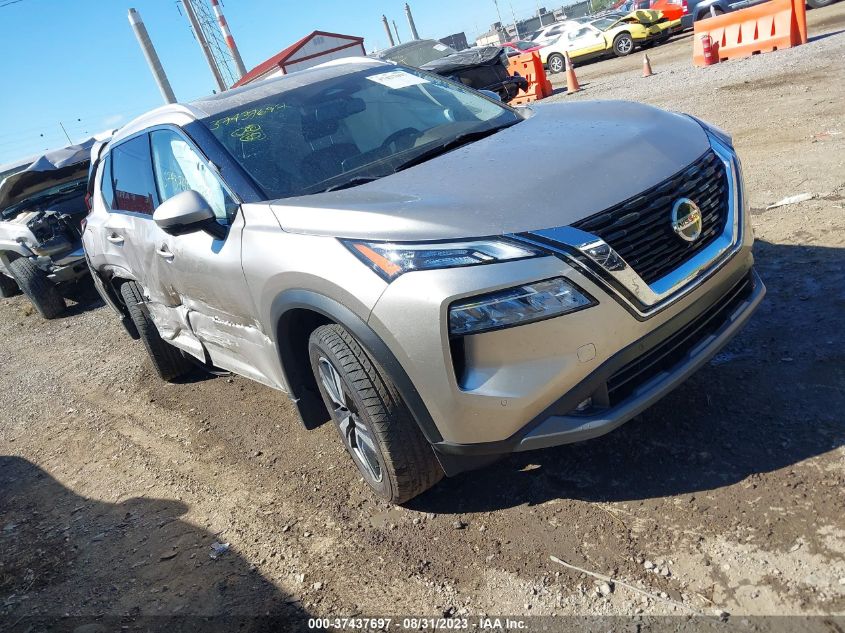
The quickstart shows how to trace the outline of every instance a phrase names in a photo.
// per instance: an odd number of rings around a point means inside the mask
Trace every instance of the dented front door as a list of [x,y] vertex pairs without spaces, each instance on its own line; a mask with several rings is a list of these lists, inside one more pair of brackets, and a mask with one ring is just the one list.
[[268,384],[273,384],[251,360],[257,352],[273,345],[254,318],[255,309],[246,284],[241,264],[241,249],[244,218],[234,197],[212,165],[206,160],[193,143],[178,130],[166,128],[151,132],[153,166],[158,190],[162,201],[188,189],[200,192],[214,211],[218,223],[228,228],[225,237],[218,238],[203,230],[177,236],[164,235],[156,245],[156,252],[165,264],[161,281],[169,294],[178,298],[181,312],[193,336],[201,344],[208,361],[217,366]]

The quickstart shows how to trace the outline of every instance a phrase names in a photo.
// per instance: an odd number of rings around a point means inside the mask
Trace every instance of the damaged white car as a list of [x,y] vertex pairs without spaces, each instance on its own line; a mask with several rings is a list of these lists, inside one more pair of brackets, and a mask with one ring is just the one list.
[[86,197],[90,153],[95,141],[91,139],[81,144],[47,152],[8,174],[0,182],[0,297],[10,297],[22,291],[41,315],[48,319],[57,317],[66,309],[64,290],[89,275],[81,241],[81,223],[88,211]]

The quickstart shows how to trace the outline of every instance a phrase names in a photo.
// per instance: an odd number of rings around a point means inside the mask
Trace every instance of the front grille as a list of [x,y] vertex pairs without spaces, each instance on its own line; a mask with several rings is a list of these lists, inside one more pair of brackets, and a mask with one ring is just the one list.
[[[728,213],[728,180],[724,162],[711,150],[684,170],[647,191],[600,213],[572,225],[577,228],[595,235],[607,242],[648,284],[659,279],[685,262],[715,239],[723,231]],[[686,242],[675,234],[671,225],[671,215],[674,202],[684,196],[699,205],[702,215],[702,234],[694,243]]]
[[685,359],[690,350],[721,328],[738,307],[749,297],[753,289],[753,279],[748,275],[717,302],[670,337],[624,366],[610,377],[607,382],[609,406],[615,406],[635,392],[639,387],[659,374],[672,368]]

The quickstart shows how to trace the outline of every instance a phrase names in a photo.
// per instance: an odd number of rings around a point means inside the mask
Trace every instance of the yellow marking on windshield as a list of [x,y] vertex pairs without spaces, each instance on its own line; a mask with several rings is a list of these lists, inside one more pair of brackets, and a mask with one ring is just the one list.
[[267,137],[264,133],[259,124],[250,124],[232,132],[231,136],[238,138],[243,142],[252,142],[266,139]]
[[273,104],[257,108],[255,108],[224,117],[211,122],[210,129],[214,130],[218,129],[222,126],[226,126],[238,123],[244,121],[261,117],[274,112],[291,107],[287,104]]

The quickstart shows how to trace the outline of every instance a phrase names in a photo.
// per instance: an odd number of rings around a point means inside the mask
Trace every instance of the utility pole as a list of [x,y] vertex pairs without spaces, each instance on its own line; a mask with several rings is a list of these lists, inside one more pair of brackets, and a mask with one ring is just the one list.
[[210,48],[198,21],[192,4],[192,0],[181,0],[192,29],[210,68],[220,91],[226,91],[227,87],[218,68]]
[[148,33],[139,13],[134,8],[130,8],[128,12],[128,18],[150,69],[157,84],[165,103],[175,103],[176,99],[168,79],[162,66],[156,51],[149,37]]
[[497,0],[493,0],[497,12],[499,27],[497,30],[499,40],[499,44],[507,40],[502,40],[502,31],[505,31],[505,35],[507,35],[507,31],[504,27],[499,7]]
[[398,31],[395,20],[392,20],[393,28],[395,32],[397,43],[400,44],[402,43]]
[[405,2],[405,11],[407,19],[412,36],[415,41],[420,39],[418,34],[409,4]]
[[59,124],[64,134],[67,139],[69,145],[73,144],[62,122],[60,121],[59,120]]
[[243,77],[247,72],[247,70],[231,33],[229,29],[228,24],[222,12],[218,0],[211,0],[212,7],[215,15],[220,26],[221,31],[237,68],[239,75],[239,79]]
[[382,19],[383,25],[385,29],[389,42],[390,47],[395,46],[393,35],[389,25],[388,19],[386,17],[383,13]]
[[510,6],[514,23],[514,26],[516,34],[516,38],[517,40],[521,39],[518,26],[517,21],[513,7],[513,5],[511,1],[509,1]]

